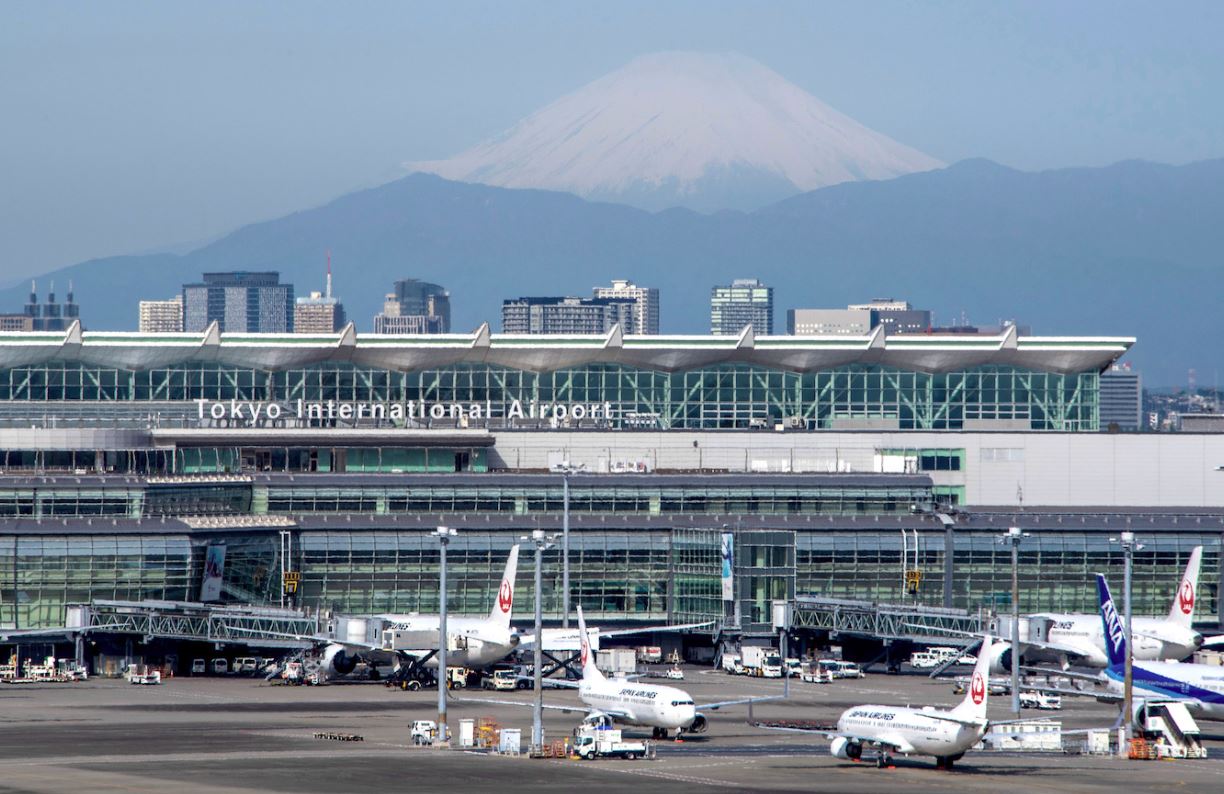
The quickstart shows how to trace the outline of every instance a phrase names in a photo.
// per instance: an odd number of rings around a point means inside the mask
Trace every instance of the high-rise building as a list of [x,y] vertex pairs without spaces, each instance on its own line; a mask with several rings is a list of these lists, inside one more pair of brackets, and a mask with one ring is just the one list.
[[712,335],[738,335],[750,324],[756,334],[771,335],[774,329],[773,312],[773,288],[764,285],[756,279],[737,279],[729,286],[716,286],[712,289],[710,318]]
[[504,301],[502,309],[502,332],[509,334],[605,334],[618,324],[623,330],[633,327],[637,302],[631,299],[560,297],[521,297]]
[[394,282],[394,291],[386,295],[383,311],[374,318],[374,333],[385,334],[438,334],[450,332],[451,311],[448,292],[440,285],[413,279],[405,279]]
[[1100,375],[1099,397],[1099,425],[1102,429],[1139,430],[1143,425],[1142,384],[1140,373],[1131,370],[1129,365],[1115,365]]
[[884,335],[889,336],[904,333],[924,333],[931,327],[931,314],[929,310],[914,309],[908,302],[887,298],[882,299],[874,299],[868,303],[848,305],[847,310],[866,312],[870,314],[870,327],[884,326]]
[[325,293],[311,292],[309,297],[298,297],[295,302],[293,329],[295,333],[308,334],[330,334],[341,330],[347,321],[342,303],[332,295],[332,277],[329,251],[327,261]]
[[0,332],[33,331],[33,320],[30,316],[24,314],[0,314]]
[[236,272],[204,273],[203,282],[183,285],[184,330],[190,332],[204,331],[215,320],[222,332],[267,333],[287,333],[293,330],[294,285],[279,283],[279,272]]
[[632,325],[623,329],[625,333],[637,335],[659,335],[660,318],[659,313],[659,292],[657,288],[640,287],[627,280],[613,279],[611,287],[595,287],[593,293],[595,298],[626,299],[635,301]]
[[793,335],[865,335],[882,326],[886,336],[907,333],[925,333],[931,329],[931,314],[929,310],[914,309],[908,302],[889,299],[874,299],[868,303],[848,305],[846,309],[789,309],[787,313],[787,333]]
[[183,304],[181,295],[167,300],[139,300],[139,332],[144,333],[171,333],[183,331]]
[[24,316],[29,317],[33,331],[64,331],[75,321],[79,319],[79,306],[75,304],[72,284],[70,281],[65,303],[61,304],[55,301],[54,282],[52,282],[45,303],[39,304],[36,292],[36,283],[32,282],[28,302],[24,308]]
[[865,335],[871,331],[871,315],[866,312],[848,309],[787,309],[787,334],[794,335]]

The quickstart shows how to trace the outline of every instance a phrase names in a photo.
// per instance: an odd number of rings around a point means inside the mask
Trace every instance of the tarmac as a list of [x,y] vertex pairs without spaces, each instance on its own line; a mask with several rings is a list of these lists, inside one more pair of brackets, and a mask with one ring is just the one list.
[[[679,742],[659,742],[656,760],[581,761],[500,756],[482,752],[411,747],[407,728],[414,719],[436,719],[436,691],[404,692],[373,683],[337,683],[320,687],[290,687],[248,678],[176,678],[157,686],[134,686],[120,680],[0,686],[0,792],[294,792],[421,791],[425,792],[648,791],[682,792],[715,790],[876,792],[895,787],[924,791],[975,792],[992,789],[1074,792],[1148,791],[1157,788],[1218,789],[1224,785],[1224,726],[1207,722],[1209,759],[1154,762],[1127,761],[1101,756],[970,751],[951,772],[934,769],[932,758],[898,758],[892,770],[830,757],[824,735],[766,730],[749,723],[746,707],[733,707],[710,713],[711,731]],[[756,721],[803,720],[831,723],[848,706],[870,703],[889,705],[951,705],[959,700],[949,680],[931,680],[922,675],[878,676],[820,685],[791,682],[791,699],[754,705]],[[461,718],[491,718],[530,737],[531,708],[483,703],[481,697],[531,703],[531,692],[502,693],[463,690],[453,693],[448,709],[453,732]],[[700,703],[743,696],[780,694],[782,684],[689,667],[683,686]],[[1059,719],[1067,729],[1110,726],[1118,710],[1089,699],[1065,699],[1062,712],[1025,712],[1024,717]],[[546,738],[568,737],[582,715],[545,710]],[[991,696],[991,718],[1010,719],[1008,697]],[[574,691],[545,691],[546,703],[578,705]],[[361,735],[360,743],[315,739],[318,731]]]

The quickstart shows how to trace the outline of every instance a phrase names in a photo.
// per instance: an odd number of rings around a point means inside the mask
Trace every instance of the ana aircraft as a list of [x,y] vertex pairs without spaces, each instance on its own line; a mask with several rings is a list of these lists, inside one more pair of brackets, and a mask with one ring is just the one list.
[[891,753],[935,756],[937,768],[948,769],[971,747],[981,740],[988,726],[987,707],[989,696],[989,668],[992,646],[991,638],[986,636],[964,700],[954,708],[947,710],[925,707],[920,709],[875,705],[860,705],[846,710],[839,718],[836,732],[828,735],[831,740],[830,751],[833,756],[857,761],[862,757],[864,746],[877,749],[877,766],[883,767],[891,764]]
[[[1132,665],[1133,694],[1135,700],[1175,701],[1184,703],[1195,716],[1217,721],[1224,721],[1224,667],[1202,664],[1135,660]],[[1104,576],[1097,573],[1097,585],[1100,602],[1100,616],[1103,634],[1107,637],[1108,665],[1100,677],[1109,689],[1109,693],[1095,693],[1070,690],[1052,690],[1067,694],[1091,695],[1102,701],[1122,702],[1125,672],[1126,640],[1125,624],[1116,607]]]
[[[1065,670],[1073,664],[1103,668],[1107,666],[1106,644],[1099,615],[1095,613],[1037,613],[1022,617],[1020,626],[1021,650],[1024,662],[1056,662]],[[1135,659],[1155,661],[1175,661],[1184,659],[1203,646],[1224,643],[1224,636],[1206,637],[1192,628],[1202,551],[1201,545],[1193,549],[1185,570],[1175,589],[1168,614],[1164,617],[1134,617]],[[1011,643],[1006,641],[997,641],[991,651],[991,672],[1009,673],[1011,664]]]

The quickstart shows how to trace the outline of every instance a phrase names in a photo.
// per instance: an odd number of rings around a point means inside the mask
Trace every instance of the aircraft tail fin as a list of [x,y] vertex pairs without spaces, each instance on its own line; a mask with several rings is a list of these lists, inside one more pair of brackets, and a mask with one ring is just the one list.
[[1202,546],[1196,546],[1192,551],[1187,566],[1176,591],[1169,611],[1168,620],[1171,624],[1188,629],[1192,628],[1196,602],[1197,587],[1201,563]]
[[955,707],[952,712],[954,716],[965,719],[986,720],[990,686],[989,676],[991,659],[992,639],[988,634],[983,640],[970,680],[965,697],[962,702]]
[[590,641],[581,606],[577,610],[578,624],[580,636],[580,661],[583,680],[590,681],[604,680],[604,676],[597,667],[595,659],[590,647]]
[[508,631],[510,627],[514,597],[514,592],[519,552],[519,544],[512,546],[489,618],[490,622],[503,627]]
[[1101,615],[1103,624],[1103,637],[1110,668],[1124,667],[1126,654],[1126,639],[1124,627],[1104,576],[1096,573]]

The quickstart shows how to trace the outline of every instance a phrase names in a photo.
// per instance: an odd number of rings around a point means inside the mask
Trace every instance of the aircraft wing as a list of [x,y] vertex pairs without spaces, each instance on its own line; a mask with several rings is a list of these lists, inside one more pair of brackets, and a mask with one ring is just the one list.
[[912,744],[899,736],[863,736],[847,733],[836,732],[826,734],[827,738],[843,738],[859,744],[890,750],[902,754],[911,754],[917,752]]
[[80,630],[75,628],[59,627],[60,628],[34,629],[29,629],[23,630],[17,629],[0,631],[0,641],[6,641],[13,639],[28,637],[53,636],[65,636],[76,632]]
[[954,716],[949,713],[930,712],[923,711],[920,713],[922,717],[972,727],[983,727],[988,721],[983,719],[963,718]]
[[710,710],[716,710],[725,706],[740,705],[752,703],[769,701],[783,699],[779,694],[778,696],[756,697],[714,702],[702,704],[698,704],[694,707],[697,711]]
[[[543,709],[568,713],[583,713],[589,716],[605,715],[614,719],[627,719],[631,717],[627,712],[604,709],[594,710],[584,705],[576,705],[572,706],[553,704],[542,704]],[[490,698],[451,698],[457,702],[475,702],[489,704],[513,706],[531,708],[535,706],[533,702],[516,701]]]
[[[598,632],[597,636],[601,638],[645,633],[685,631],[712,625],[715,621],[704,621],[704,622],[685,624],[669,624],[623,629],[616,629]],[[519,634],[520,646],[528,646],[534,643],[535,634]],[[555,636],[568,638],[572,635],[574,642],[578,642],[579,634],[577,629],[572,629],[570,634],[561,634]]]
[[1202,647],[1211,647],[1220,645],[1224,645],[1224,635],[1214,635],[1210,636],[1204,636],[1202,639]]
[[[1020,645],[1024,647],[1033,647],[1074,657],[1081,657],[1085,655],[1082,649],[1050,642],[1027,639],[1021,641]],[[940,627],[935,627],[912,623],[905,623],[907,627],[923,630],[936,634],[942,634],[954,636],[981,638],[986,636],[982,633],[967,632]],[[1003,637],[995,637],[997,642],[1010,644],[1010,639]]]
[[226,629],[233,632],[295,640],[323,645],[333,644],[364,651],[383,651],[382,646],[365,643],[359,643],[341,640],[322,635],[305,635],[257,630],[227,625]]

